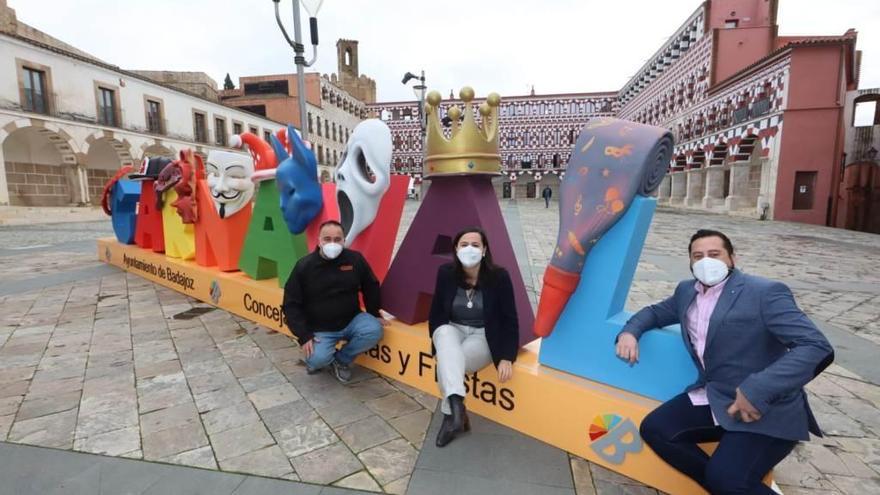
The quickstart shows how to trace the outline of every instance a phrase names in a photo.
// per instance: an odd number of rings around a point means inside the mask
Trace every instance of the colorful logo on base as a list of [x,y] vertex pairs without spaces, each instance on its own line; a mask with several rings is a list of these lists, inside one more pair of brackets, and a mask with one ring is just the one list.
[[589,428],[590,446],[593,451],[603,459],[612,464],[622,464],[627,453],[637,453],[641,451],[643,446],[638,429],[630,419],[614,414],[603,414],[596,416]]

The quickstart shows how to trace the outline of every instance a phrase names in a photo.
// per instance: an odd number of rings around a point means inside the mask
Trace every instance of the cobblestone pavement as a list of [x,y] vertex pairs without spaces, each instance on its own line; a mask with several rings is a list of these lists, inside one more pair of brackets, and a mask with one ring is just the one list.
[[[299,362],[300,350],[290,339],[134,276],[107,271],[95,260],[94,237],[110,234],[108,222],[0,229],[0,440],[392,493],[404,493],[437,402],[435,398],[362,369],[351,386],[342,386],[327,373],[308,377]],[[656,215],[629,299],[630,310],[667,296],[680,278],[688,276],[685,250],[689,235],[698,227],[715,227],[728,233],[737,247],[739,265],[749,272],[780,279],[792,286],[802,307],[814,318],[865,339],[868,347],[880,342],[880,241],[880,237],[826,228],[662,210]],[[880,386],[842,366],[834,365],[809,386],[810,400],[828,436],[800,446],[775,472],[785,494],[880,494]],[[541,273],[555,241],[556,210],[533,202],[502,205],[509,222],[520,222],[532,272],[526,284],[540,291]],[[656,491],[579,458],[569,456],[577,494],[650,494]],[[403,226],[411,221],[418,203],[407,202]],[[74,282],[59,276],[78,269]]]

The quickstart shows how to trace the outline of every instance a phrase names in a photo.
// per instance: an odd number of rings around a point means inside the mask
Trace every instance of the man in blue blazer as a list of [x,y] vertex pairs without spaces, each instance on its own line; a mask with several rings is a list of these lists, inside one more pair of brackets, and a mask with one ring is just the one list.
[[[681,323],[683,341],[699,372],[698,380],[683,392],[652,411],[641,423],[640,432],[646,443],[668,464],[693,479],[712,494],[773,494],[772,490],[762,483],[762,478],[792,451],[798,441],[809,439],[809,432],[822,436],[802,388],[833,361],[834,352],[826,338],[797,306],[789,288],[781,283],[745,274],[735,268],[734,249],[728,237],[719,231],[699,230],[691,239],[688,249],[692,271],[696,279],[680,282],[672,296],[633,315],[617,337],[616,354],[633,365],[638,361],[638,339],[645,331]],[[705,453],[697,443],[719,441],[718,447],[712,456]]]

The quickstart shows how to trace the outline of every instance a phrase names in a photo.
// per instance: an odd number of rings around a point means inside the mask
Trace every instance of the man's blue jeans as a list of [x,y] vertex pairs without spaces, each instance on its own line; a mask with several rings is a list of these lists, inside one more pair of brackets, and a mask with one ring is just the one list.
[[[362,312],[355,317],[344,329],[334,332],[315,332],[314,337],[314,348],[312,356],[305,360],[309,369],[316,370],[327,366],[335,360],[342,365],[349,366],[357,356],[375,346],[382,337],[383,333],[382,326],[376,317]],[[345,345],[337,351],[336,346],[339,341],[347,341]]]

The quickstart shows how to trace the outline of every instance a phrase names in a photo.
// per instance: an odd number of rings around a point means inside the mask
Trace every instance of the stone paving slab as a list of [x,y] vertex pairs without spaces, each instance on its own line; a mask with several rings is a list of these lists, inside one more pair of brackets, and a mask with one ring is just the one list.
[[[472,427],[471,432],[461,435],[445,447],[437,448],[433,442],[442,421],[442,413],[436,412],[427,434],[428,441],[422,447],[410,485],[421,486],[423,476],[433,479],[434,473],[441,472],[453,478],[462,476],[470,480],[478,477],[488,483],[501,480],[521,486],[532,485],[532,493],[540,493],[545,487],[553,487],[573,493],[572,477],[569,464],[569,457],[565,452],[473,414],[469,414]],[[479,493],[468,487],[463,493]]]
[[4,443],[0,441],[0,479],[4,480],[0,488],[0,495],[36,493],[50,495],[92,495],[100,493],[116,494],[127,493],[166,495],[192,495],[209,493],[213,495],[269,495],[273,494],[296,495],[354,495],[366,492],[334,487],[325,487],[296,482],[152,463]]

